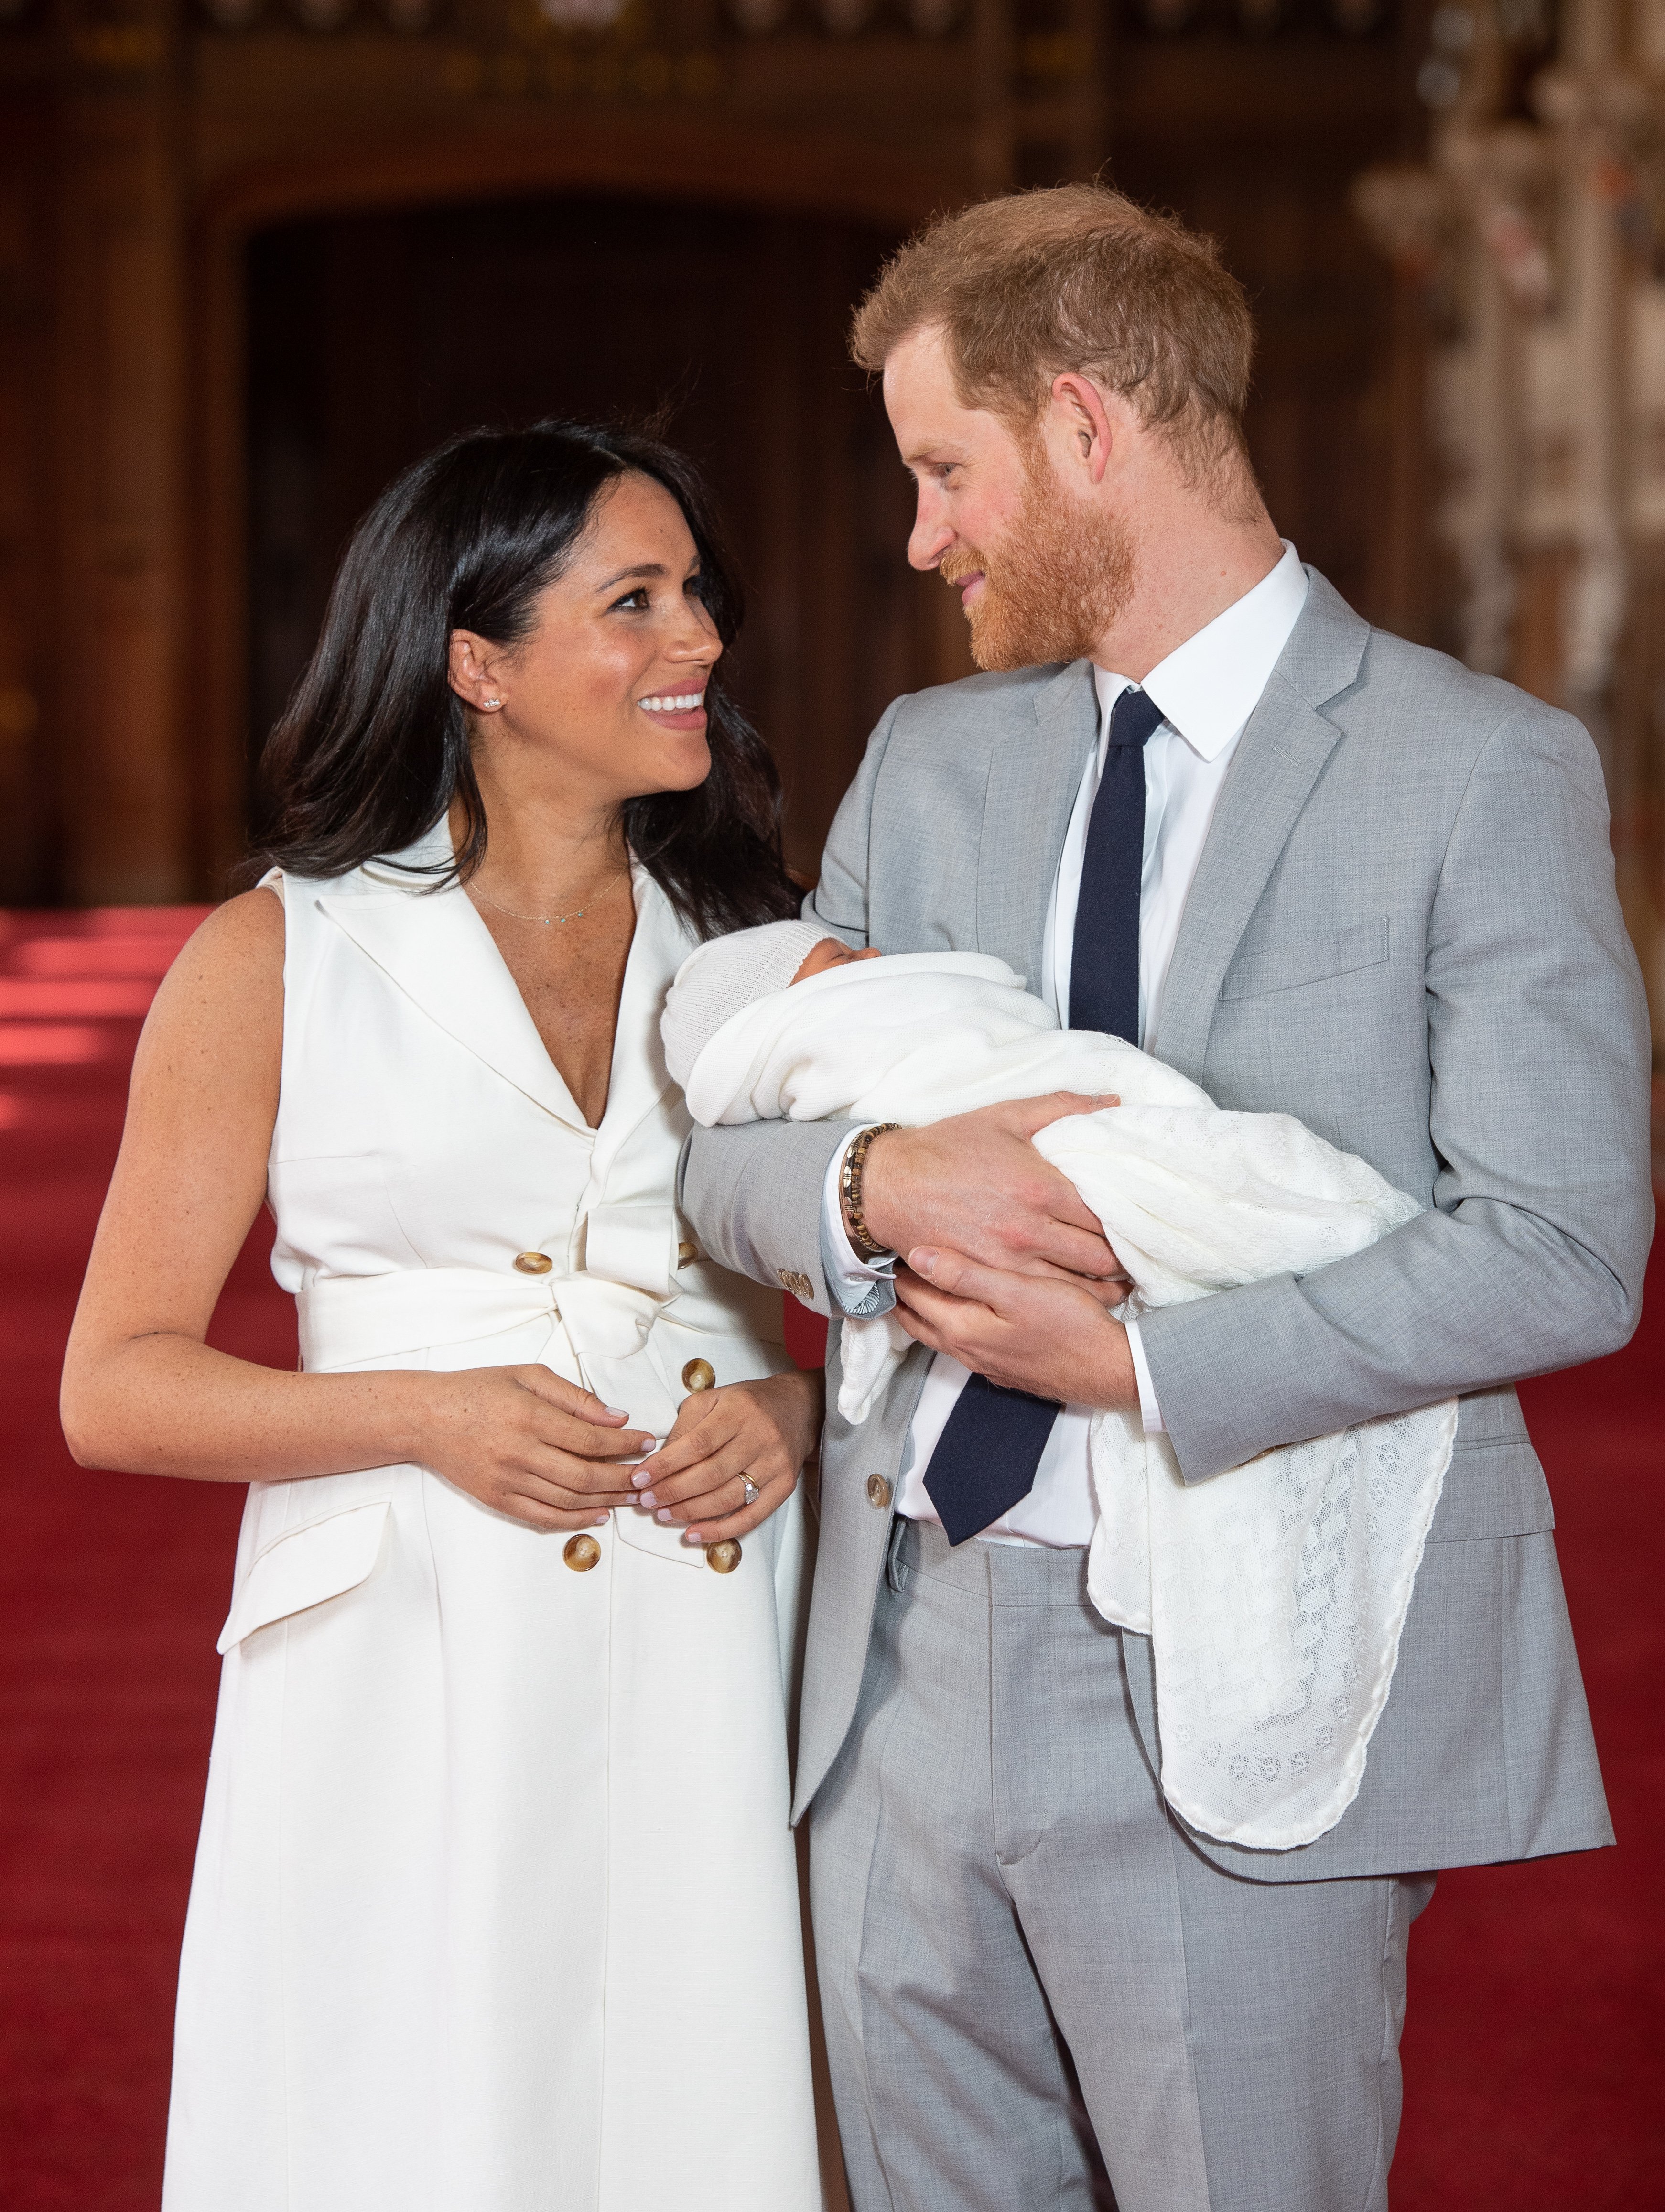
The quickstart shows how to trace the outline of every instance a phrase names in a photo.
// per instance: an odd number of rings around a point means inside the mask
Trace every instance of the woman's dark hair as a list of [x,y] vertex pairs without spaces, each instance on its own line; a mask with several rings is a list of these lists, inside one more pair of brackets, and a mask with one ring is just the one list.
[[[631,471],[653,478],[677,501],[698,550],[702,599],[726,648],[738,632],[743,603],[701,477],[686,458],[653,437],[553,419],[520,431],[477,430],[454,437],[393,482],[356,527],[336,576],[317,649],[261,757],[261,781],[269,826],[248,866],[249,880],[273,865],[309,878],[331,878],[410,846],[459,799],[466,830],[453,863],[434,872],[437,883],[469,879],[484,860],[488,831],[461,702],[448,684],[449,633],[461,628],[511,647],[530,633],[538,594],[562,571],[606,487]],[[724,691],[715,670],[706,691],[712,769],[699,787],[631,798],[621,811],[629,847],[701,938],[798,913],[800,896],[787,874],[781,848],[780,779],[769,750]]]

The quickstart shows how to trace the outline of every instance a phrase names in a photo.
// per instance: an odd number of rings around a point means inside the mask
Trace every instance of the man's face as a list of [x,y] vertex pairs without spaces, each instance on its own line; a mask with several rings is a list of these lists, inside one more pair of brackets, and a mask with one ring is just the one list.
[[1132,587],[1134,564],[1130,534],[1118,517],[1062,471],[1047,441],[1044,420],[1026,441],[990,410],[965,407],[957,394],[941,337],[928,327],[908,335],[885,359],[884,400],[904,464],[916,480],[917,511],[908,556],[917,569],[936,568],[960,593],[970,627],[972,658],[984,669],[1010,669],[1088,655],[1125,605]]

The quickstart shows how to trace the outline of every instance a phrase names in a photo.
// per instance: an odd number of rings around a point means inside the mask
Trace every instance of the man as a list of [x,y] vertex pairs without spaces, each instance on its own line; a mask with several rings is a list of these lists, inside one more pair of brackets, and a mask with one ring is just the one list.
[[[893,704],[836,820],[810,914],[854,945],[967,948],[1004,957],[1073,1024],[1131,1036],[1234,1109],[1287,1110],[1423,1200],[1429,1211],[1355,1258],[1117,1322],[1115,1263],[1092,1218],[1027,1139],[1073,1099],[994,1109],[915,1131],[769,1125],[698,1133],[685,1163],[685,1208],[714,1256],[837,1312],[878,1311],[894,1296],[919,1348],[860,1431],[829,1415],[798,1776],[799,1809],[811,1808],[812,1905],[841,2128],[857,2212],[1117,2205],[1124,2212],[1381,2212],[1396,2129],[1407,1935],[1439,1867],[1595,1847],[1612,1840],[1553,1549],[1551,1507],[1511,1381],[1614,1350],[1634,1328],[1650,1227],[1644,1003],[1614,896],[1601,769],[1585,732],[1565,714],[1368,627],[1277,538],[1249,466],[1241,429],[1253,333],[1243,297],[1206,242],[1098,187],[1075,186],[990,202],[939,224],[896,257],[855,319],[856,359],[876,370],[919,504],[908,556],[961,590],[983,675]],[[1301,1850],[1255,1852],[1188,1832],[1164,1806],[1149,1643],[1103,1622],[1085,1598],[1090,1410],[1123,1407],[1168,1434],[1186,1482],[1220,1481],[1258,1452],[1457,1395],[1459,1437],[1360,1793],[1334,1828]]]

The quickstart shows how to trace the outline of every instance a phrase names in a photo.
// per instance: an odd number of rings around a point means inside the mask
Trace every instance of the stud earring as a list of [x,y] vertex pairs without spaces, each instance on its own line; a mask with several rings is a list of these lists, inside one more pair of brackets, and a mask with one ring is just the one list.
[[483,708],[494,709],[501,708],[501,699],[497,697],[492,697],[482,701]]

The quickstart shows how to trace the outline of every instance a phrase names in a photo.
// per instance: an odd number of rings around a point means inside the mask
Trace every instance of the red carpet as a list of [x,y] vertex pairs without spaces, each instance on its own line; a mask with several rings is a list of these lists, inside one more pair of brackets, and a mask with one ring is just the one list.
[[[0,2201],[6,2212],[154,2212],[161,2175],[173,1975],[211,1725],[217,1632],[226,1604],[240,1492],[76,1470],[64,1452],[54,1410],[60,1351],[118,1134],[127,1066],[143,1006],[195,914],[143,912],[0,918],[0,1213],[7,1264],[0,1287],[5,1455],[0,1581]],[[1665,1755],[1657,1717],[1665,1662],[1659,1593],[1665,1589],[1665,1273],[1656,1257],[1644,1331],[1617,1359],[1529,1388],[1527,1410],[1557,1497],[1563,1563],[1622,1848],[1616,1852],[1446,1876],[1413,1942],[1406,2123],[1395,2175],[1395,2212],[1637,2212],[1665,2201],[1660,2054],[1665,2041]],[[222,1301],[215,1340],[275,1364],[294,1362],[294,1322],[267,1273],[258,1233]]]

